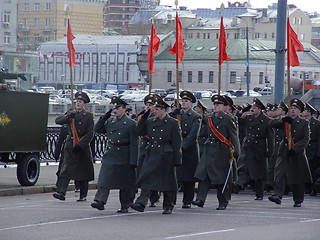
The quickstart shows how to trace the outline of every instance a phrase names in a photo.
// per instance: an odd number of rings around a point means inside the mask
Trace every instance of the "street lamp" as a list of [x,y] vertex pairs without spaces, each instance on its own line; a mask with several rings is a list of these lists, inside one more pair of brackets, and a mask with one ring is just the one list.
[[249,73],[249,64],[250,66],[249,61],[249,38],[248,23],[247,19],[241,17],[237,17],[240,19],[245,21],[246,23],[246,64],[245,62],[246,70],[246,75],[247,91],[247,96],[250,96],[249,89],[250,91],[249,83],[250,85],[249,80],[250,82]]

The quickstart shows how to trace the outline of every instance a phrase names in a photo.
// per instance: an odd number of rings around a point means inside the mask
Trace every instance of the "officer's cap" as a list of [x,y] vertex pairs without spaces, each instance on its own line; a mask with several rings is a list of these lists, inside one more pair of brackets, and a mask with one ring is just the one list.
[[187,99],[191,101],[193,103],[195,103],[196,102],[196,98],[195,97],[191,92],[187,91],[182,91],[180,94],[181,99]]
[[155,94],[149,94],[145,96],[144,101],[145,106],[147,103],[154,105],[155,99]]
[[168,105],[160,96],[155,98],[154,107],[166,108],[170,106]]
[[261,109],[261,110],[265,110],[266,108],[262,102],[257,98],[254,98],[253,101],[253,105],[254,105]]
[[229,96],[225,95],[224,96],[224,97],[228,103],[228,104],[231,108],[234,104],[233,101]]
[[304,111],[304,103],[299,99],[295,98],[291,100],[291,106],[295,106],[296,107],[302,112]]
[[111,104],[113,104],[115,108],[122,106],[125,107],[127,105],[128,105],[125,101],[116,96],[115,96],[111,98]]
[[288,112],[288,108],[286,104],[282,101],[281,100],[279,104],[279,108],[280,108],[287,113]]
[[316,109],[311,105],[309,103],[305,103],[305,110],[309,111],[309,113],[310,111],[312,115],[314,113],[318,110]]
[[212,100],[213,104],[217,103],[218,104],[222,104],[226,106],[227,104],[228,106],[228,102],[225,97],[224,97],[220,95],[216,94],[217,95],[213,95],[211,98],[211,102]]
[[201,108],[203,112],[207,111],[207,107],[198,99],[196,105],[196,106]]
[[273,103],[272,105],[272,109],[270,110],[274,111],[277,110],[278,106],[276,103]]
[[85,103],[89,103],[90,101],[90,99],[86,93],[81,91],[79,91],[75,94],[75,98],[81,100],[85,101],[83,102]]

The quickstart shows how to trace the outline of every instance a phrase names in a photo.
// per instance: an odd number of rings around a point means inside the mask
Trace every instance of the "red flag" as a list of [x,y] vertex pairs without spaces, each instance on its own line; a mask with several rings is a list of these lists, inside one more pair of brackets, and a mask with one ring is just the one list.
[[150,43],[148,53],[148,70],[151,71],[153,72],[151,73],[155,73],[154,64],[154,57],[158,50],[160,42],[160,38],[156,35],[155,29],[153,23],[152,25],[151,32]]
[[73,45],[72,40],[75,39],[74,35],[72,33],[71,28],[70,21],[68,18],[67,38],[67,45],[69,52],[69,66],[76,66],[75,61],[75,50]]
[[289,21],[289,17],[287,20],[287,61],[288,67],[292,66],[292,67],[300,65],[296,51],[304,51],[304,48],[300,41],[298,39],[297,35],[292,28]]
[[176,63],[178,63],[181,61],[183,61],[184,51],[184,45],[183,40],[181,23],[178,16],[178,13],[176,13],[176,41],[174,45],[169,51],[172,54],[176,54]]
[[222,64],[224,60],[231,61],[232,59],[228,57],[226,50],[226,38],[225,29],[223,23],[223,17],[221,17],[220,31],[219,42],[219,54],[218,61],[220,66]]

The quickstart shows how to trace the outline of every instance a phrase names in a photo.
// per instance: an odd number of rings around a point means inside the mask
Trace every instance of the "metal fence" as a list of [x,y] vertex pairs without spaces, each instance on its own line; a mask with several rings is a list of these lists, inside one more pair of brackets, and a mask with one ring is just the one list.
[[[46,152],[41,152],[40,155],[40,159],[43,160],[54,160],[54,154],[56,147],[56,143],[57,143],[60,132],[60,127],[48,127],[47,132],[47,147]],[[91,143],[91,147],[92,153],[94,158],[102,158],[106,147],[106,136],[103,134],[98,134],[96,133]]]

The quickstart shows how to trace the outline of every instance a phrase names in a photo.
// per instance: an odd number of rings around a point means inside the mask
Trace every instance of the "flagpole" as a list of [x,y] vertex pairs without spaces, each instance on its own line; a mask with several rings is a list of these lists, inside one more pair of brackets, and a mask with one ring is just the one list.
[[[149,69],[149,94],[151,94],[152,86],[152,69]],[[151,49],[151,54],[153,57],[153,40],[154,42],[153,36],[151,36],[150,39],[150,46],[152,46]],[[152,12],[152,27],[154,24],[154,16],[155,16],[154,12]],[[150,34],[152,35],[152,33]]]
[[[291,105],[291,95],[290,78],[290,64],[288,51],[290,43],[290,38],[289,34],[288,25],[287,26],[287,81],[288,99],[288,116],[291,117],[291,113],[290,109]],[[292,137],[291,132],[291,124],[288,124],[288,137],[287,135],[288,141],[288,147],[289,151],[292,147],[291,144]],[[288,19],[289,21],[289,8],[287,5],[287,9],[288,13],[287,12]]]
[[[219,62],[219,66],[218,81],[218,95],[220,95],[221,89],[221,65]],[[221,11],[221,19],[223,16],[224,4],[222,3],[220,7]],[[220,53],[221,49],[220,51],[219,49],[219,55]],[[220,28],[221,30],[221,25]],[[219,42],[220,44],[220,39]],[[221,37],[220,35],[219,37]],[[220,32],[221,34],[221,31]]]
[[[179,104],[179,62],[178,57],[179,59],[179,55],[178,50],[179,52],[178,38],[177,25],[178,27],[177,21],[177,17],[176,20],[176,45],[177,43],[176,52],[176,94],[177,100],[176,98],[177,108],[180,109]],[[176,10],[176,17],[178,14],[178,0],[175,0]],[[178,119],[180,116],[181,115],[178,115]]]

